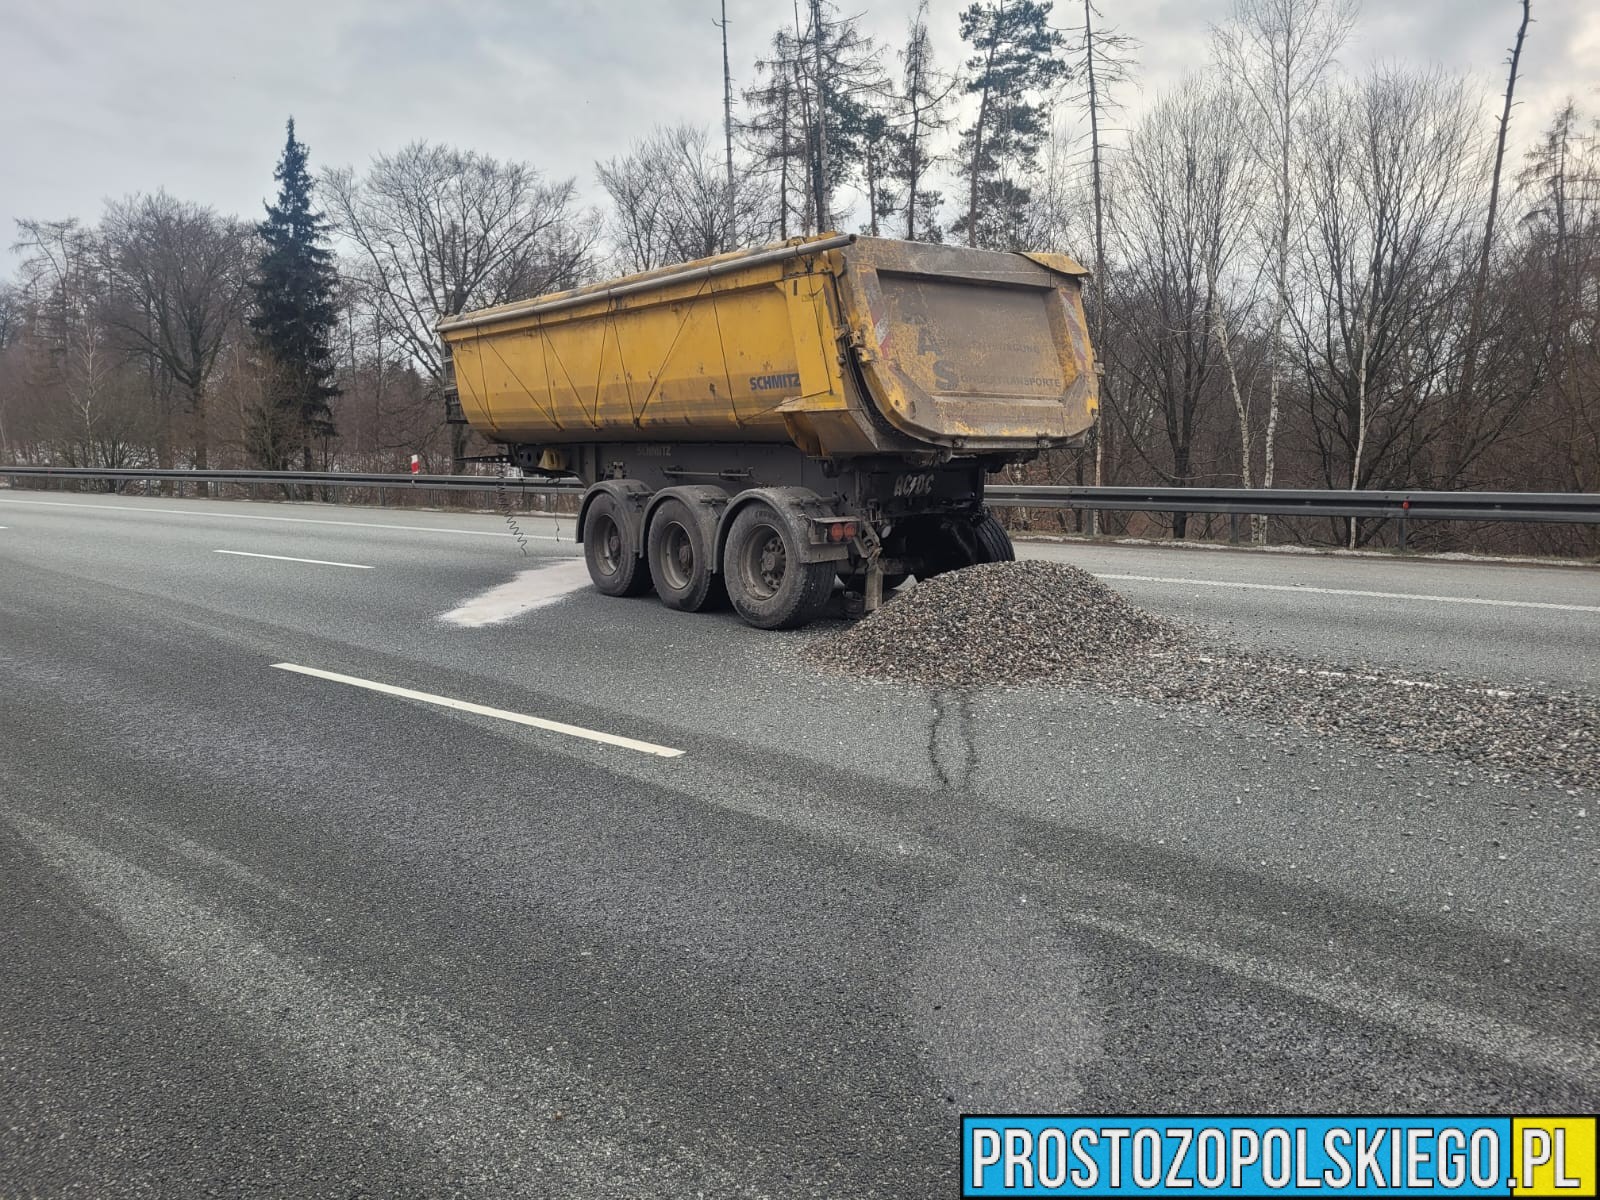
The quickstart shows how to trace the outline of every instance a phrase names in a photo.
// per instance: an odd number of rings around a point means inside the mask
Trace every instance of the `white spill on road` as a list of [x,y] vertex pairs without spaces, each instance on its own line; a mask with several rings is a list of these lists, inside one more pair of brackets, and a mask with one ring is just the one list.
[[528,611],[550,605],[589,585],[590,580],[584,560],[575,559],[520,572],[514,579],[471,598],[440,617],[442,621],[465,627],[477,627],[505,622]]

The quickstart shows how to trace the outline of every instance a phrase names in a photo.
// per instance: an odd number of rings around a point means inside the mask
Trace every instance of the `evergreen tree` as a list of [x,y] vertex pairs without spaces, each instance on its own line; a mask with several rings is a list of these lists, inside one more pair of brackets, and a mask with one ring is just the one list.
[[757,60],[756,67],[762,82],[744,92],[744,100],[752,115],[740,123],[740,132],[756,172],[764,176],[777,202],[770,226],[781,241],[809,227],[810,191],[807,173],[809,126],[798,63],[801,48],[798,39],[786,29],[774,34],[771,57]]
[[905,239],[941,242],[944,234],[938,222],[943,196],[928,184],[939,159],[931,144],[953,120],[947,113],[948,103],[958,84],[956,76],[939,71],[934,63],[928,19],[927,0],[922,0],[909,24],[906,42],[899,55],[902,65],[901,84],[894,98],[897,117],[888,169],[897,191],[895,201],[903,215]]
[[808,25],[794,31],[780,30],[773,39],[773,55],[756,63],[762,81],[744,94],[754,116],[742,125],[755,159],[764,171],[776,173],[780,202],[777,222],[781,236],[834,229],[840,216],[833,198],[839,185],[857,179],[863,171],[872,101],[887,92],[879,48],[858,28],[861,16],[841,17],[830,0],[807,0]]
[[280,184],[277,202],[266,206],[267,218],[256,227],[263,247],[254,282],[255,310],[249,322],[267,362],[267,395],[252,415],[248,437],[252,454],[263,466],[284,470],[298,447],[304,469],[312,468],[312,441],[335,433],[329,400],[340,393],[333,383],[334,370],[331,340],[338,321],[333,254],[326,244],[328,220],[314,209],[306,146],[297,140],[293,118],[288,121],[286,146],[273,177]]
[[1047,24],[1052,4],[1035,0],[992,0],[973,4],[960,15],[960,36],[973,47],[967,91],[979,99],[975,121],[961,134],[961,171],[968,188],[968,208],[953,225],[970,246],[1015,250],[1018,234],[1025,228],[1030,192],[1026,181],[1037,172],[1037,158],[1048,127],[1044,97],[1068,77],[1068,65],[1058,56],[1067,39]]

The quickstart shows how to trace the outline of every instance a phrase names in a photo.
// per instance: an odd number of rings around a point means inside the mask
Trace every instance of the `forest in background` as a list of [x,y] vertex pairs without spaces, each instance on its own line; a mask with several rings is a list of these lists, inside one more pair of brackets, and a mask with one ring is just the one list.
[[[1123,107],[1139,80],[1138,44],[1104,24],[1092,1],[987,0],[958,15],[965,58],[937,61],[924,5],[908,13],[900,44],[879,45],[828,0],[804,0],[725,107],[701,124],[654,129],[595,163],[594,196],[526,161],[495,160],[464,147],[418,143],[379,152],[365,167],[311,166],[292,126],[268,218],[248,221],[161,191],[111,203],[94,219],[45,215],[17,223],[13,278],[0,282],[0,459],[84,466],[249,466],[401,471],[415,452],[435,472],[488,448],[443,422],[437,317],[718,252],[831,229],[1003,249],[1062,250],[1095,269],[1088,310],[1104,373],[1101,423],[1083,451],[1053,453],[1011,472],[1025,482],[1600,492],[1600,127],[1578,96],[1551,112],[1530,112],[1515,99],[1532,4],[1507,0],[1503,102],[1486,111],[1470,81],[1432,66],[1344,61],[1359,14],[1353,0],[1236,0],[1195,72],[1126,118]],[[1416,544],[1597,555],[1595,530],[1546,527],[1412,530]],[[1393,540],[1382,522],[1273,521],[1272,539],[1377,546]],[[1220,523],[1182,514],[1102,515],[1102,531],[1210,537]],[[1011,514],[1015,523],[1060,529],[1058,513]]]

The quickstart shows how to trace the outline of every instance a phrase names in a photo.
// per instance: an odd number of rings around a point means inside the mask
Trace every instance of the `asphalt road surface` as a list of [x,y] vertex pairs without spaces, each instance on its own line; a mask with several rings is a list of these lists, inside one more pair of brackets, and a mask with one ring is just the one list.
[[[1442,759],[1378,751],[1195,709],[1161,707],[1062,688],[960,696],[817,676],[794,656],[811,632],[764,635],[727,614],[689,616],[585,588],[569,524],[524,518],[522,545],[495,516],[0,492],[0,1195],[896,1196],[954,1195],[961,1111],[1594,1111],[1600,1107],[1600,815],[1593,796],[1537,777],[1497,783]],[[1249,645],[1586,691],[1600,690],[1600,576],[1595,570],[1034,545],[1026,552],[1083,564],[1143,604]]]

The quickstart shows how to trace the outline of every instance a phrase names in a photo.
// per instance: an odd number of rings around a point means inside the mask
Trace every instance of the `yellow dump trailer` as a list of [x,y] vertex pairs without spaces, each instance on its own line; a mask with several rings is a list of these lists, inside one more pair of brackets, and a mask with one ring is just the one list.
[[728,595],[745,619],[768,628],[803,623],[821,610],[838,575],[875,605],[886,582],[1010,556],[1010,541],[981,505],[984,472],[1081,439],[1094,419],[1098,392],[1081,300],[1084,268],[1062,254],[1015,254],[835,235],[717,257],[446,319],[438,325],[453,367],[452,406],[463,421],[507,448],[508,459],[531,473],[576,475],[589,483],[578,523],[592,575],[601,591],[628,595],[652,586],[673,607],[698,610]]

